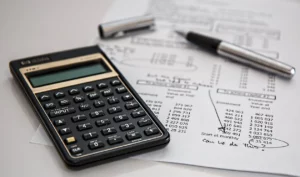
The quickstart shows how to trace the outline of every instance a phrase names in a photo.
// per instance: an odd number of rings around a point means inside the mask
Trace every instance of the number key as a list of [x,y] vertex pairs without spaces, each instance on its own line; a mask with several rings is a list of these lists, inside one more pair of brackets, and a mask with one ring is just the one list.
[[79,115],[74,116],[71,118],[73,122],[77,122],[86,120],[88,118],[83,114]]
[[104,147],[104,143],[101,141],[91,141],[88,146],[90,146],[88,147],[92,150],[99,148]]
[[125,131],[130,130],[135,128],[135,126],[131,123],[125,123],[127,124],[120,125],[120,129],[123,131]]
[[109,108],[108,109],[109,114],[118,113],[116,112],[120,112],[123,110],[119,107],[121,106],[118,106]]
[[91,132],[83,134],[83,139],[85,140],[89,140],[95,138],[99,137],[97,136],[99,135],[95,132]]
[[98,127],[108,125],[111,123],[108,119],[101,119],[103,120],[98,120],[97,119],[96,124]]
[[110,127],[108,128],[102,129],[101,131],[103,135],[108,135],[112,134],[117,133],[116,129],[114,127]]
[[128,120],[129,119],[127,115],[125,114],[116,116],[113,118],[115,122],[119,122]]
[[88,130],[86,129],[91,129],[92,127],[93,126],[89,123],[84,123],[86,124],[81,124],[77,126],[77,128],[79,131]]
[[101,110],[97,111],[95,111],[90,113],[90,117],[93,118],[100,117],[105,115],[103,111]]

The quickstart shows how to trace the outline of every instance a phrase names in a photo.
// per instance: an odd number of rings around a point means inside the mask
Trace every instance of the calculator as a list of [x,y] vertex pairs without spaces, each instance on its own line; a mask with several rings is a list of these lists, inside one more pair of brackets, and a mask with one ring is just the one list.
[[10,63],[11,72],[20,85],[28,98],[54,144],[65,163],[71,166],[81,166],[95,161],[104,162],[129,155],[163,147],[170,141],[169,133],[121,73],[97,45],[88,47],[48,54],[12,61]]

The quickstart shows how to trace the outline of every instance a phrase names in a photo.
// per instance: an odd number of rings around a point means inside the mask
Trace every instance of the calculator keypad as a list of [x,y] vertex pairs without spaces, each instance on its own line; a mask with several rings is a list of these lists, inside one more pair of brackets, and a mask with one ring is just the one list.
[[156,125],[143,108],[117,77],[108,79],[72,86],[47,92],[39,93],[36,95],[67,148],[70,153],[74,156],[80,156],[85,155],[99,151],[110,150],[108,149],[130,144],[161,136],[162,132]]

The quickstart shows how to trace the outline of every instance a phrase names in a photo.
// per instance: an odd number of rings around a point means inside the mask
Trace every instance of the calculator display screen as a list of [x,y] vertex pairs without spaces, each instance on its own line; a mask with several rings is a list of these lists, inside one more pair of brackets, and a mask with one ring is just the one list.
[[70,80],[81,78],[85,77],[99,74],[108,72],[109,71],[105,65],[103,63],[97,62],[98,63],[93,63],[65,68],[61,68],[47,72],[38,74],[31,75],[31,77],[29,74],[28,78],[31,83],[33,87],[37,87],[52,84]]

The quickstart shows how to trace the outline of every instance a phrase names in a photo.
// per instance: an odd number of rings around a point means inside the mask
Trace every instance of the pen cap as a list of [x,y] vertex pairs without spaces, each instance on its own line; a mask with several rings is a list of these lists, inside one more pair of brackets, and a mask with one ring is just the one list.
[[109,38],[120,37],[125,35],[128,33],[146,30],[149,30],[154,29],[155,21],[154,23],[155,19],[152,15],[146,15],[142,16],[134,17],[130,18],[116,21],[100,24],[99,27],[99,33],[101,38]]

